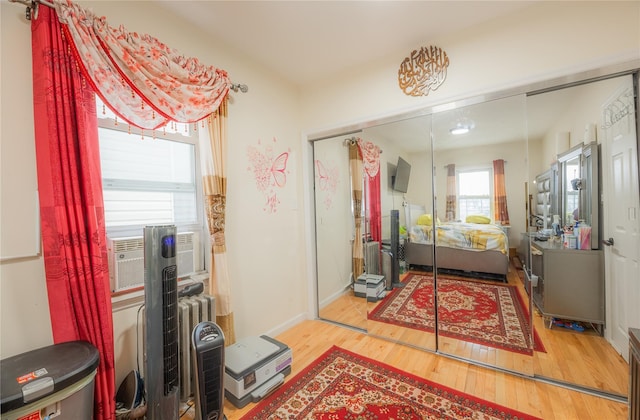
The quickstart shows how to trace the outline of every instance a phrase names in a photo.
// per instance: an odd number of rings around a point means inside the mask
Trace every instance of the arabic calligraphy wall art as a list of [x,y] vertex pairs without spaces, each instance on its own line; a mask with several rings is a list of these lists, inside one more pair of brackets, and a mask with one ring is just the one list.
[[445,52],[440,48],[433,46],[419,48],[421,50],[415,50],[401,62],[398,72],[398,80],[399,86],[404,93],[409,96],[427,96],[430,91],[434,91],[445,81],[449,64],[449,59]]

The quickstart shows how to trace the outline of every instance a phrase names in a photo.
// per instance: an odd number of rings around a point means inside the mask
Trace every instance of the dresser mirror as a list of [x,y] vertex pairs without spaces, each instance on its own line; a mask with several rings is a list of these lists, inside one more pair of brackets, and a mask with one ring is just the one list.
[[583,180],[581,177],[581,164],[582,144],[565,154],[557,157],[561,168],[561,207],[560,221],[566,225],[574,225],[580,218],[580,194],[583,189]]
[[587,138],[591,134],[586,134],[586,138],[581,143],[564,153],[559,154],[557,158],[560,169],[557,182],[561,186],[559,200],[559,218],[561,226],[575,226],[577,221],[578,226],[591,227],[590,248],[595,249],[600,248],[599,240],[600,236],[600,205],[598,201],[600,186],[599,172],[601,168],[600,159],[600,147],[594,138]]
[[[530,87],[426,109],[403,116],[358,124],[309,137],[314,153],[319,317],[402,343],[508,371],[543,378],[614,396],[627,396],[628,365],[606,338],[604,324],[593,327],[582,319],[560,319],[543,311],[532,297],[553,289],[553,267],[566,267],[562,279],[579,279],[582,262],[564,265],[546,257],[559,248],[559,259],[573,253],[579,261],[590,252],[603,254],[601,245],[592,238],[601,234],[604,217],[599,200],[606,186],[602,185],[602,161],[608,159],[599,147],[607,135],[604,108],[622,90],[634,89],[632,74],[610,77],[596,72]],[[354,210],[347,143],[356,137],[375,144],[382,150],[380,157],[380,217],[382,225],[380,271],[385,272],[385,253],[389,251],[394,216],[398,218],[398,276],[385,283],[385,298],[353,298]],[[438,232],[451,224],[476,223],[490,225],[502,231],[507,239],[506,254],[495,251],[491,258],[468,257],[457,252]],[[503,320],[492,325],[489,317],[473,313],[475,301],[453,281],[509,287],[518,293],[508,293],[518,316],[507,326]],[[591,236],[592,250],[564,250],[561,240],[547,237],[556,211],[563,227],[576,210],[578,219],[598,228]],[[394,305],[405,310],[397,320],[382,320],[379,308],[388,296],[409,295],[416,286],[403,281],[421,276],[435,286],[419,289],[417,301],[399,300]],[[500,328],[510,328],[527,321],[530,329],[522,333],[518,350],[511,343],[498,345]],[[411,167],[406,193],[393,189],[394,176],[401,159]],[[574,287],[569,296],[560,296],[563,307],[572,307],[575,302],[590,299],[585,288]],[[545,220],[537,214],[538,180],[549,180],[546,206],[540,208]],[[368,242],[371,218],[361,206],[363,226],[360,236],[363,260]],[[453,310],[469,308],[465,323],[444,325]],[[508,209],[508,218],[495,210],[494,196],[500,188]],[[489,308],[501,293],[474,290],[475,295],[483,297]],[[420,312],[424,318],[419,323],[421,329],[402,324]],[[483,178],[490,191],[474,185],[469,191],[464,186]],[[618,306],[613,294],[603,295],[603,305]],[[348,297],[340,310],[328,309],[343,296]],[[467,134],[452,135],[453,129],[471,126]],[[591,182],[598,184],[599,192],[585,188]],[[583,331],[566,321],[578,322]],[[502,177],[502,188],[493,180]],[[327,191],[334,195],[328,201]]]

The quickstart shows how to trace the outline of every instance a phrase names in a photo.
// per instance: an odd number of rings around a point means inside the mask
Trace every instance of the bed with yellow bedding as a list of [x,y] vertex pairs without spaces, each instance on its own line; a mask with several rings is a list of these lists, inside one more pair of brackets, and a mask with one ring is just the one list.
[[436,223],[425,213],[424,206],[408,204],[405,209],[408,236],[405,245],[405,259],[408,266],[421,266],[433,269],[434,256],[436,261],[435,267],[440,271],[454,271],[465,275],[496,277],[506,281],[509,263],[508,252],[508,238],[501,227],[481,220],[476,220],[484,223],[470,223],[464,222]]

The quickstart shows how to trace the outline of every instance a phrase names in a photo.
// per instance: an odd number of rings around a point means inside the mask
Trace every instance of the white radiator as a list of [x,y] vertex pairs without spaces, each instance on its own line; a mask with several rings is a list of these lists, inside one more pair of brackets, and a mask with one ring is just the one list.
[[[180,401],[186,401],[195,393],[195,375],[193,369],[191,342],[191,334],[195,326],[202,321],[210,321],[215,323],[215,297],[203,294],[193,296],[180,298],[178,303],[179,343],[179,380],[180,386],[179,393]],[[144,309],[142,312],[142,319],[145,319]],[[142,335],[143,344],[145,335],[143,330]]]
[[379,242],[367,242],[364,244],[365,266],[365,272],[368,274],[374,274],[378,275],[381,274],[380,259],[380,246]]

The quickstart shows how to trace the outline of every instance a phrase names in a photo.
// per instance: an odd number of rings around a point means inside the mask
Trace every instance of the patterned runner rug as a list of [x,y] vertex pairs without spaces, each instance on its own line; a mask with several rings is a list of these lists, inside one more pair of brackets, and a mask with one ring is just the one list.
[[[465,280],[458,277],[438,274],[439,324],[439,334],[449,337],[524,354],[532,354],[530,347],[530,335],[526,333],[530,328],[523,301],[516,287],[486,282]],[[432,274],[422,274],[410,273],[404,280],[405,286],[394,290],[369,313],[368,319],[430,332],[434,331],[433,279]],[[534,351],[546,352],[542,343],[534,330]]]
[[434,383],[373,360],[334,346],[323,355],[247,413],[241,420],[272,420],[289,419],[293,420],[382,419],[482,419],[486,420],[501,419],[533,419],[537,418]]

